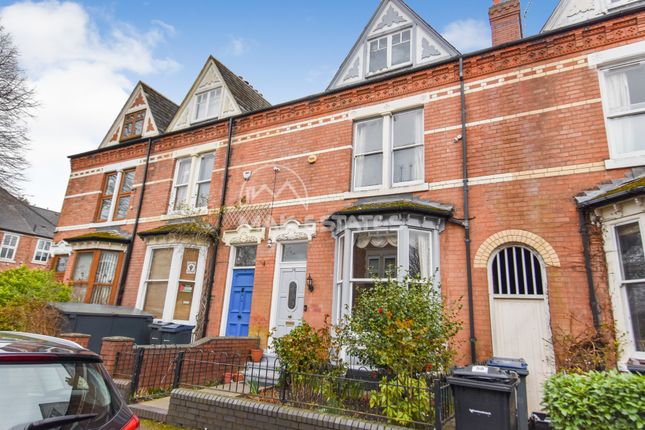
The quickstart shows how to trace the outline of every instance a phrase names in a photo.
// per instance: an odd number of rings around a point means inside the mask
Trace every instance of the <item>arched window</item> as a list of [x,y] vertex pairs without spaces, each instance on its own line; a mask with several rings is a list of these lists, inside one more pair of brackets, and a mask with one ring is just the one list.
[[526,247],[514,245],[503,248],[497,251],[494,255],[490,267],[493,290],[493,294],[498,295],[540,296],[544,294],[544,290],[543,269],[541,261],[538,257],[535,252]]

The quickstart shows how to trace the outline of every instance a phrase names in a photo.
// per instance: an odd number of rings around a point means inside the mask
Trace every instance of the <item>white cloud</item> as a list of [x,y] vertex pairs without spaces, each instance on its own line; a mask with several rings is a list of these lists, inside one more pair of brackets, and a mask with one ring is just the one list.
[[462,53],[470,52],[486,48],[491,46],[491,34],[489,24],[485,21],[473,19],[466,19],[462,20],[457,20],[452,22],[447,25],[441,35],[446,39]]
[[154,21],[149,29],[141,31],[125,23],[113,22],[102,33],[83,6],[76,3],[51,0],[42,2],[23,1],[0,9],[0,22],[11,35],[21,55],[21,62],[29,81],[35,88],[39,107],[30,123],[31,150],[28,155],[31,166],[27,175],[30,181],[24,186],[26,196],[36,204],[57,210],[61,207],[69,173],[68,155],[97,148],[134,85],[126,74],[142,75],[173,72],[180,66],[171,58],[159,58],[154,54],[155,48],[175,33],[174,27],[161,21]]
[[233,56],[238,57],[243,55],[250,50],[250,46],[249,42],[245,39],[241,37],[233,36],[229,36],[229,42],[225,50],[225,55]]

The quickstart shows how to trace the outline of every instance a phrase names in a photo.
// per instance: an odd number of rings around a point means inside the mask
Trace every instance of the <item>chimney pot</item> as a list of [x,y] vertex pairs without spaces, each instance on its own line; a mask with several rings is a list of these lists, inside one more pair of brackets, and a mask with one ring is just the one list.
[[493,0],[493,5],[489,10],[489,16],[492,34],[492,45],[496,46],[517,40],[523,37],[522,31],[521,14],[520,0]]

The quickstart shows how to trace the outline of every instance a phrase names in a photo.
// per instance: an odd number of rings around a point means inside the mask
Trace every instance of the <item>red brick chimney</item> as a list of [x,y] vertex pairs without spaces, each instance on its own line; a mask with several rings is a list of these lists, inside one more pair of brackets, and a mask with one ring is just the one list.
[[489,16],[492,33],[492,42],[493,46],[499,45],[523,38],[522,30],[520,0],[493,0],[493,5],[489,10]]

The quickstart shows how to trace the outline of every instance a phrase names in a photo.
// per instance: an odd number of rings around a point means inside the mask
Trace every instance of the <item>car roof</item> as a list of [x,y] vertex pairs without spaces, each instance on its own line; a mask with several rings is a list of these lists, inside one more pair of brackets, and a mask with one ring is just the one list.
[[22,355],[29,354],[49,354],[68,357],[72,356],[77,357],[100,359],[98,355],[90,351],[71,341],[50,336],[30,333],[16,332],[0,331],[0,357],[10,354]]

